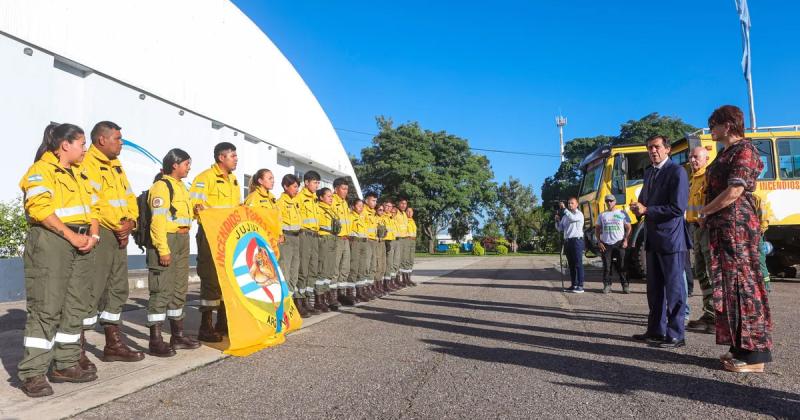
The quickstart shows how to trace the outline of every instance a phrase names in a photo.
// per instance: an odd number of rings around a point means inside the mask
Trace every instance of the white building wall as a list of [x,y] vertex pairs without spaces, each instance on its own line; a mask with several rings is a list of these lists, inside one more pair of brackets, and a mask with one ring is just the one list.
[[[121,125],[124,139],[140,147],[124,146],[120,158],[136,193],[148,189],[160,167],[160,161],[169,149],[176,147],[183,149],[192,156],[192,170],[187,180],[188,184],[195,176],[213,164],[213,146],[219,142],[226,141],[236,144],[239,157],[239,165],[235,173],[240,182],[241,188],[245,189],[245,175],[252,175],[261,167],[272,169],[276,179],[274,191],[278,197],[281,193],[280,180],[284,174],[314,169],[321,173],[325,186],[330,186],[334,177],[343,176],[341,172],[334,173],[327,167],[306,163],[312,160],[292,150],[282,149],[223,125],[155,97],[147,95],[140,100],[141,90],[121,83],[109,77],[90,72],[82,78],[80,67],[69,72],[54,66],[55,56],[0,33],[0,124],[3,128],[0,143],[8,156],[4,161],[4,176],[0,182],[0,200],[7,201],[22,196],[17,183],[32,162],[46,125],[52,121],[74,123],[83,128],[88,138],[94,123],[103,120],[109,120]],[[280,151],[297,158],[281,158],[282,165],[277,164]],[[129,254],[141,254],[131,241]],[[31,48],[32,55],[25,55],[25,48]],[[193,240],[192,253],[196,252]]]

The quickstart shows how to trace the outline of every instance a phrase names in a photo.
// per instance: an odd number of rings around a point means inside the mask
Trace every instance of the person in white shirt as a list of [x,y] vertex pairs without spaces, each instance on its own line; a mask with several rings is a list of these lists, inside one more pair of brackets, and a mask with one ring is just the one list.
[[[631,221],[627,212],[616,208],[616,198],[612,193],[605,196],[605,203],[608,210],[598,215],[596,223],[596,234],[603,264],[603,293],[611,293],[611,270],[613,265],[619,276],[624,294],[629,293],[629,283],[626,276],[625,261],[625,251],[631,231]],[[616,256],[616,265],[612,262]]]
[[564,251],[567,257],[570,272],[571,282],[571,286],[564,292],[573,293],[584,293],[584,272],[582,259],[584,250],[583,228],[584,224],[584,216],[582,212],[577,209],[578,205],[578,199],[572,196],[568,201],[566,210],[563,202],[560,203],[561,213],[555,216],[557,230],[564,233]]

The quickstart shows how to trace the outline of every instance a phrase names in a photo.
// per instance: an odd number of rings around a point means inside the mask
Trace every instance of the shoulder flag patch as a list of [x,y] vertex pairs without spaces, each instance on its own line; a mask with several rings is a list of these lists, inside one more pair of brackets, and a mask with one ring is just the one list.
[[39,182],[43,181],[43,176],[39,174],[31,174],[27,179],[28,182]]
[[205,188],[205,183],[203,182],[197,182],[196,185],[197,188]]

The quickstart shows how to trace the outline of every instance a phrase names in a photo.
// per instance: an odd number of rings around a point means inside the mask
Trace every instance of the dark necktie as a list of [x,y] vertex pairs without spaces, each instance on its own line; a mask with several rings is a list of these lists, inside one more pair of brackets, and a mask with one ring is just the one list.
[[657,177],[660,170],[659,168],[655,167],[653,167],[648,185],[648,199],[651,195],[653,190],[654,190]]

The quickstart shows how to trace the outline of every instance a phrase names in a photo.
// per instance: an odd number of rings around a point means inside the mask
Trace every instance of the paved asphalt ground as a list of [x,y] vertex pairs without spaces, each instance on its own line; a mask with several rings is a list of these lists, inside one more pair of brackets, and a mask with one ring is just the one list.
[[[599,271],[588,271],[588,292],[582,295],[562,294],[553,256],[478,258],[466,267],[389,297],[357,307],[291,335],[285,344],[244,358],[229,358],[204,366],[76,416],[80,418],[299,418],[578,418],[755,418],[800,416],[800,383],[796,359],[800,360],[798,325],[800,282],[776,282],[771,302],[775,323],[775,360],[764,374],[733,374],[721,370],[716,357],[727,349],[714,344],[714,336],[689,332],[687,347],[674,351],[651,348],[629,339],[630,335],[644,331],[646,311],[644,284],[634,284],[630,295],[621,294],[617,283],[611,295],[598,294]],[[698,308],[700,297],[691,298],[692,308]]]

